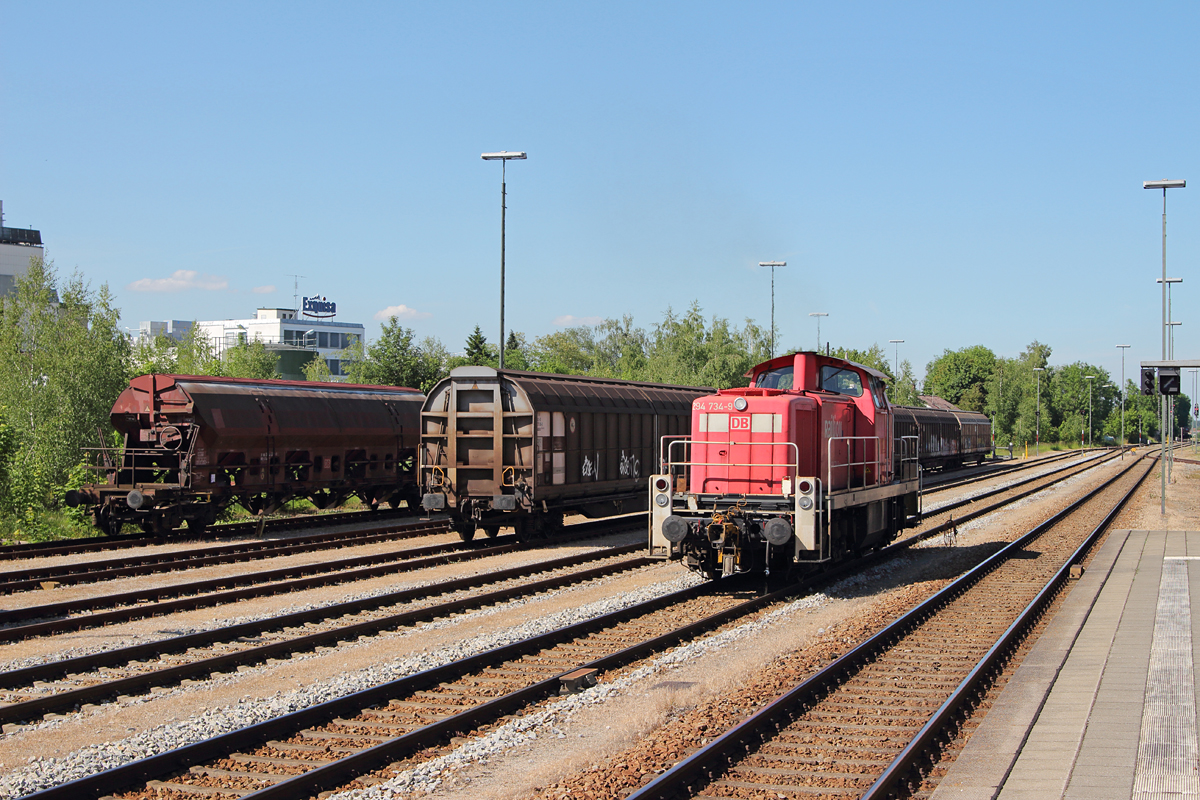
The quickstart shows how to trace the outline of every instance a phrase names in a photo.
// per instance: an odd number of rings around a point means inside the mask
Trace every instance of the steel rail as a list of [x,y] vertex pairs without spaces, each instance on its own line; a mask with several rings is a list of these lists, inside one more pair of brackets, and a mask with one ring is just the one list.
[[[932,481],[924,483],[926,491],[942,491],[978,482],[989,478],[1055,463],[1082,454],[1074,450],[1040,459],[986,469],[980,469],[978,473],[965,478],[942,481]],[[1096,448],[1100,450],[1105,448]]]
[[[666,800],[691,791],[698,782],[710,780],[738,755],[766,741],[808,706],[820,700],[910,632],[922,624],[943,606],[960,595],[1027,545],[1060,523],[1134,468],[1137,459],[1117,474],[984,560],[952,582],[856,646],[645,785],[627,795],[625,800]],[[1151,464],[1121,501],[1122,506],[1153,468]]]
[[[189,745],[28,795],[29,800],[74,800],[120,791],[135,783],[233,753],[316,725],[384,703],[399,693],[411,693],[555,645],[706,594],[715,587],[710,583],[704,583],[472,656]],[[411,734],[360,753],[352,760],[345,758],[330,765],[342,764],[344,769],[361,771],[394,760],[399,749],[432,744],[451,732],[464,730],[542,696],[552,687],[557,690],[559,675],[455,716],[426,726],[413,733],[426,732],[415,740]],[[716,626],[796,591],[795,585],[745,602],[724,611],[615,653],[597,662],[608,668],[621,665],[621,658],[636,658],[707,627]],[[323,771],[317,776],[323,781],[331,778],[335,771]],[[383,745],[403,742],[391,750]],[[290,784],[289,791],[295,791],[296,784]]]
[[[1118,457],[1115,453],[1097,459],[1065,465],[1043,474],[1028,477],[1002,487],[996,487],[940,506],[924,513],[925,518],[937,516],[973,503],[1051,477],[1055,478],[1040,487],[1036,487],[1020,496],[1022,497],[1058,483],[1088,470],[1102,465]],[[970,516],[959,517],[959,521],[976,518],[977,513]]]
[[1070,576],[1071,567],[1081,563],[1154,468],[1153,460],[1143,473],[1083,541],[968,674],[876,781],[862,796],[862,800],[878,800],[892,796],[898,784],[907,778],[923,759],[931,757],[937,748],[937,741],[953,722],[955,716],[966,711],[972,704],[972,696],[986,684],[1003,665],[1011,652],[1025,637],[1037,622]]
[[[226,668],[261,663],[269,658],[288,657],[320,647],[463,611],[622,572],[658,562],[643,557],[399,613],[192,662],[0,707],[0,724],[27,721],[46,714],[155,687],[173,685],[182,680],[219,672]],[[0,687],[26,686],[33,681],[57,678],[72,673],[173,653],[320,620],[326,620],[370,609],[495,583],[618,556],[633,554],[645,546],[635,544],[405,590],[371,598],[348,602],[218,629],[21,669],[0,674]]]
[[[186,529],[170,534],[158,534],[151,536],[141,533],[109,535],[43,542],[30,542],[0,546],[0,560],[12,560],[115,549],[201,540],[228,535],[240,535],[257,530],[258,520],[250,522],[223,523],[207,527],[203,532],[192,533]],[[382,509],[374,511],[339,512],[305,515],[298,517],[266,517],[264,530],[281,530],[339,524],[353,524],[360,518],[366,521],[418,515],[396,509]]]
[[359,531],[319,534],[291,539],[259,540],[229,545],[98,561],[73,563],[40,568],[0,572],[0,594],[43,588],[41,582],[53,580],[60,586],[177,571],[228,563],[235,563],[409,538],[450,529],[448,521],[426,521],[418,520],[399,526],[391,525]]
[[[230,578],[221,578],[34,607],[0,612],[0,622],[13,622],[85,612],[94,608],[128,604],[125,608],[10,627],[0,627],[0,642],[73,631],[180,611],[226,604],[248,599],[361,580],[487,557],[520,550],[531,550],[551,542],[521,543],[513,537],[498,537],[501,543],[482,548],[459,542],[427,548],[416,548],[392,554],[392,563],[333,572],[320,565],[308,565]],[[613,520],[598,520],[569,526],[570,535],[557,535],[551,543],[563,543],[605,534],[604,525],[614,525]],[[397,560],[428,549],[436,553],[430,557],[404,561]],[[237,583],[259,584],[240,589],[219,591]],[[197,592],[216,589],[210,593],[181,597],[182,591]],[[265,574],[284,579],[274,583],[263,583]],[[295,580],[289,577],[306,572],[317,574]],[[634,519],[630,524],[645,525],[644,519]],[[340,570],[343,562],[327,562]],[[366,557],[377,560],[383,557]]]

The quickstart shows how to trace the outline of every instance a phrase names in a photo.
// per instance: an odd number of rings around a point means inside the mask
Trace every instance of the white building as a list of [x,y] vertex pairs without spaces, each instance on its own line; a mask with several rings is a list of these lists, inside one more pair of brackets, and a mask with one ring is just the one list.
[[[196,326],[207,337],[218,354],[240,343],[247,343],[258,340],[266,344],[281,344],[302,347],[320,354],[326,359],[332,375],[336,377],[346,374],[341,365],[341,350],[349,346],[353,340],[365,341],[365,328],[361,323],[338,322],[328,319],[314,319],[298,315],[294,308],[258,308],[254,318],[195,322]],[[143,323],[143,328],[154,323]]]
[[41,258],[45,255],[39,230],[3,227],[3,206],[0,200],[0,295],[6,295],[12,292],[16,277],[25,275],[28,270],[31,257]]

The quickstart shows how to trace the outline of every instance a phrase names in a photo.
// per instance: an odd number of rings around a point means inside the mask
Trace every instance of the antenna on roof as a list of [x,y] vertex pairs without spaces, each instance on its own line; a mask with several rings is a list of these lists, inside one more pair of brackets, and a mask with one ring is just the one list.
[[298,280],[304,278],[307,276],[295,275],[288,275],[294,278],[294,311],[299,315],[300,308],[298,300]]

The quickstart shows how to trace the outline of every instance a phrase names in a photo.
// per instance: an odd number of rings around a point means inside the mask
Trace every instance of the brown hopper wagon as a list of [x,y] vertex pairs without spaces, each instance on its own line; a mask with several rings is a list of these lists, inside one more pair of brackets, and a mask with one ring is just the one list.
[[98,527],[115,534],[123,524],[136,524],[148,531],[169,531],[186,521],[190,529],[204,529],[227,506],[236,502],[253,512],[270,512],[292,498],[307,498],[323,509],[355,495],[373,508],[385,501],[396,507],[404,499],[415,509],[418,496],[415,463],[423,395],[412,388],[153,374],[135,377],[111,410],[111,423],[125,438],[120,450],[101,449],[95,466],[99,480],[67,495],[70,506],[88,505]]

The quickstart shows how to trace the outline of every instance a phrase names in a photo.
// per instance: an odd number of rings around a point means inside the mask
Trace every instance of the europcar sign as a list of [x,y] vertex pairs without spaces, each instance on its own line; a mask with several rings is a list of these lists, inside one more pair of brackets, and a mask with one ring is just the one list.
[[303,315],[308,317],[319,318],[330,318],[336,316],[336,303],[332,301],[328,301],[326,297],[303,297]]

